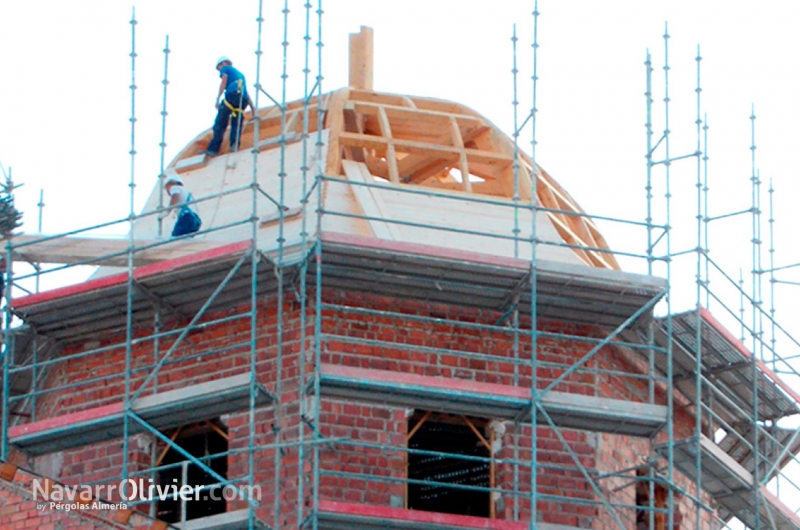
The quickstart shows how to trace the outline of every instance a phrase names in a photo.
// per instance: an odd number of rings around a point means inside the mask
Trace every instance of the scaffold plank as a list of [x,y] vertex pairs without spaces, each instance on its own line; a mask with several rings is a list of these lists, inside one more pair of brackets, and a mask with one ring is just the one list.
[[[196,252],[183,257],[166,260],[146,266],[138,267],[133,272],[134,279],[141,280],[188,266],[202,263],[239,253],[251,247],[250,240],[224,245],[215,244],[212,248],[200,252]],[[120,273],[76,284],[16,298],[12,302],[12,308],[17,309],[41,303],[91,292],[107,287],[126,283],[128,279],[127,273]],[[74,307],[74,300],[69,300],[69,305]]]
[[[131,410],[159,429],[167,429],[216,417],[225,414],[248,409],[250,405],[250,373],[238,375],[189,386],[140,398],[131,405]],[[123,401],[112,404],[12,427],[8,431],[9,442],[32,455],[40,455],[123,437],[125,412]],[[272,397],[262,386],[256,384],[256,407],[264,406],[272,401]],[[131,427],[137,429],[135,422],[130,422]]]
[[[695,400],[696,349],[699,330],[703,376],[733,402],[728,403],[721,399],[715,400],[715,411],[726,423],[733,424],[750,421],[752,412],[754,377],[758,379],[759,420],[774,420],[787,416],[800,413],[800,395],[783,381],[760,360],[756,360],[757,372],[753,371],[752,355],[747,348],[704,308],[698,310],[672,315],[673,367],[676,388],[690,399]],[[661,317],[655,339],[661,347],[667,345],[667,319]],[[665,374],[667,369],[665,356],[656,355],[654,359],[657,367]]]
[[[15,258],[35,263],[70,264],[82,263],[97,266],[110,266],[123,267],[128,265],[129,237],[87,237],[69,236],[54,238],[45,234],[21,234],[13,238]],[[133,253],[134,266],[146,265],[200,253],[220,246],[219,242],[190,239],[173,240],[161,239],[135,239],[134,248],[142,248]]]
[[[713,497],[719,506],[720,515],[737,517],[750,527],[754,528],[755,499],[753,475],[710,439],[702,435],[698,438],[680,440],[673,445],[673,460],[676,468],[693,481],[699,472],[703,489]],[[758,508],[763,527],[770,527],[764,524],[767,520],[774,520],[776,530],[800,530],[800,518],[764,486],[759,486],[760,503]],[[662,457],[667,458],[670,446],[664,444],[654,448]],[[701,458],[701,467],[699,471],[696,466],[696,458],[699,450]]]
[[[531,269],[531,261],[420,244],[385,240],[325,231],[322,235],[323,257],[321,262],[324,287],[349,288],[375,293],[503,311],[509,292],[515,290]],[[654,298],[665,293],[665,280],[658,278],[555,261],[537,260],[537,310],[540,317],[599,326],[617,326]],[[523,313],[531,306],[530,289],[522,289],[518,307]],[[310,273],[314,274],[317,264],[311,264]]]
[[[530,304],[530,294],[524,283],[530,270],[529,261],[423,245],[327,232],[323,234],[323,287],[338,287],[444,303],[452,303],[504,312],[511,292],[521,291],[519,307],[524,311]],[[565,263],[540,260],[538,264],[538,310],[541,317],[602,326],[617,326],[665,289],[663,280],[644,276]],[[44,336],[60,340],[69,340],[124,328],[126,319],[128,275],[122,273],[12,300],[11,306],[14,313]],[[150,294],[133,292],[133,325],[151,322],[155,311],[151,296],[162,297],[167,304],[188,315],[200,307],[240,256],[251,246],[249,240],[199,253],[136,268],[133,276]],[[220,302],[229,305],[249,300],[250,270],[247,262],[230,282]],[[276,280],[266,265],[259,268],[258,293],[264,293],[276,287]],[[316,265],[312,263],[308,274],[315,274]]]
[[[800,435],[795,428],[782,428],[777,425],[765,425],[760,423],[756,426],[759,430],[759,476],[763,479],[771,479],[796,455],[800,452]],[[755,462],[752,446],[754,425],[752,424],[735,425],[736,434],[728,433],[721,439],[717,439],[717,444],[737,462],[753,474]],[[773,464],[778,457],[782,459],[773,470]],[[764,475],[771,471],[769,478]]]
[[[121,273],[14,299],[10,304],[13,312],[27,324],[35,327],[40,335],[57,340],[67,341],[125,329],[128,298],[128,273]],[[252,245],[247,241],[219,246],[204,252],[135,268],[133,272],[132,313],[134,326],[151,324],[161,300],[162,306],[169,307],[183,315],[191,315],[201,308]],[[231,276],[208,310],[213,310],[235,306],[249,301],[252,289],[251,261],[244,257],[244,262],[235,274]],[[276,287],[277,281],[270,264],[265,262],[258,268],[257,293],[263,294]]]
[[[320,530],[382,530],[386,529],[441,530],[471,529],[480,530],[527,530],[531,525],[527,522],[519,522],[460,515],[351,503],[322,500],[319,502],[318,521]],[[578,530],[573,527],[543,523],[536,523],[539,530]]]
[[[489,383],[325,364],[320,369],[320,391],[323,396],[386,404],[392,406],[403,406],[478,417],[530,420],[531,396],[529,389]],[[541,396],[541,404],[556,425],[567,428],[649,437],[667,422],[667,407],[598,397],[550,391]],[[545,423],[540,414],[537,421]]]

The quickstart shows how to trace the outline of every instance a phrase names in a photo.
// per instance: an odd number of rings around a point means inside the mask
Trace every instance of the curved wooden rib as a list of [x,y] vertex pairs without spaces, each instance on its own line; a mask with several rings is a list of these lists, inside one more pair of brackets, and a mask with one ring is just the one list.
[[[323,127],[330,131],[326,175],[346,177],[341,161],[350,160],[366,164],[372,176],[396,185],[412,185],[456,192],[483,194],[513,200],[515,192],[522,203],[530,203],[533,165],[529,155],[518,151],[518,184],[515,188],[514,149],[513,141],[485,118],[467,107],[448,101],[345,88],[324,95],[321,107],[324,114]],[[606,241],[593,221],[565,190],[538,165],[536,190],[538,205],[549,210],[546,214],[563,240],[583,262],[590,266],[613,269],[620,268]],[[301,139],[303,100],[288,103],[284,114],[276,107],[259,109],[259,150],[280,145],[280,138],[290,141]],[[171,169],[180,161],[195,156],[207,146],[211,139],[211,131],[207,130],[195,138],[170,164]],[[254,121],[244,125],[240,149],[252,149],[254,142]],[[316,132],[318,120],[317,98],[311,98],[309,105],[308,133]]]

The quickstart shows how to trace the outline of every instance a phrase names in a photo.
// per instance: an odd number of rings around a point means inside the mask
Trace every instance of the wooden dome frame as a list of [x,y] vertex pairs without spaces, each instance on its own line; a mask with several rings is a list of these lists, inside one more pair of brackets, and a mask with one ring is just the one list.
[[[468,107],[444,100],[383,93],[367,90],[344,88],[322,96],[323,110],[322,128],[329,131],[329,145],[324,174],[347,179],[341,161],[348,160],[364,163],[375,180],[390,185],[420,186],[445,192],[481,194],[514,201],[514,146],[512,140],[485,118]],[[563,188],[539,165],[537,184],[537,200],[563,240],[585,264],[599,268],[620,269],[619,265],[595,223]],[[259,151],[279,147],[282,139],[289,143],[301,141],[304,129],[308,135],[316,134],[319,121],[319,98],[313,97],[306,106],[301,99],[287,104],[285,114],[276,106],[259,109]],[[532,162],[529,155],[519,150],[518,198],[521,204],[530,203],[532,184]],[[209,144],[213,133],[207,130],[195,138],[169,165],[173,169],[181,161],[195,156]],[[253,149],[255,120],[245,124],[240,141],[239,150]],[[223,142],[222,154],[227,154],[227,142]]]

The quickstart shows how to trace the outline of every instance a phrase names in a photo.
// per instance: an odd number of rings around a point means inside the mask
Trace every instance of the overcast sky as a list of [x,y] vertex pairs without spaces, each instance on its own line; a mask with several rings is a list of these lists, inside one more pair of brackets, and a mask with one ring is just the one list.
[[[762,232],[764,269],[768,259],[768,179],[775,179],[775,260],[778,265],[800,261],[796,236],[798,187],[795,160],[800,137],[800,79],[798,2],[541,0],[539,30],[537,161],[592,214],[645,220],[645,56],[652,53],[654,90],[653,125],[656,140],[664,129],[664,31],[669,22],[671,155],[676,157],[696,151],[697,50],[701,52],[702,115],[707,117],[711,216],[749,209],[751,204],[751,105],[756,109],[756,166],[762,178]],[[5,74],[0,87],[0,161],[24,187],[17,192],[18,205],[26,214],[24,231],[36,232],[39,189],[44,189],[43,231],[51,233],[88,226],[127,215],[129,209],[131,86],[131,3],[105,0],[38,1],[0,1],[0,67]],[[323,4],[323,91],[333,90],[347,84],[347,35],[365,24],[375,29],[375,90],[451,99],[482,113],[508,134],[513,130],[511,29],[517,24],[520,118],[531,108],[532,1],[425,0],[387,1],[327,0]],[[165,36],[170,38],[166,163],[214,120],[218,75],[213,66],[220,55],[228,55],[253,84],[256,80],[257,0],[233,0],[224,4],[200,0],[138,0],[136,7],[136,209],[141,208],[159,174]],[[672,251],[696,247],[696,161],[690,158],[672,166]],[[711,223],[710,252],[734,276],[751,274],[752,218],[748,215]],[[265,0],[261,83],[277,98],[281,97],[283,1]],[[287,100],[302,96],[305,20],[303,1],[290,1]],[[645,231],[599,222],[612,248],[642,253],[646,244]],[[694,303],[693,257],[675,261],[676,308],[688,308]],[[779,310],[790,316],[797,287],[785,286],[777,298]],[[663,167],[655,170],[657,222],[663,223]],[[643,262],[622,261],[627,270],[644,271]],[[316,42],[316,13],[312,13],[312,43]],[[312,76],[316,74],[316,51],[312,45]],[[529,150],[530,128],[526,128],[522,141]],[[790,272],[780,278],[800,279]],[[663,158],[663,143],[655,158]]]
[[[703,113],[708,113],[712,215],[747,208],[750,204],[750,108],[755,103],[757,164],[763,178],[774,177],[777,191],[778,261],[800,257],[793,255],[796,192],[794,158],[798,141],[798,33],[794,28],[800,5],[792,1],[751,3],[730,2],[543,0],[540,4],[539,106],[537,159],[590,213],[645,219],[644,58],[649,48],[654,60],[656,138],[663,129],[663,33],[668,20],[670,34],[672,155],[695,151],[696,46],[701,45]],[[0,92],[5,103],[0,111],[0,162],[14,171],[15,181],[26,184],[18,193],[19,206],[27,213],[25,231],[34,232],[39,188],[45,191],[44,232],[50,232],[94,224],[127,214],[130,172],[131,3],[99,0],[42,1],[0,2],[0,65],[5,73]],[[520,115],[531,107],[532,2],[327,0],[323,5],[323,89],[343,87],[347,78],[347,35],[363,24],[375,28],[375,86],[377,90],[450,99],[471,106],[510,134],[512,127],[511,30],[518,24]],[[215,1],[141,0],[136,3],[136,117],[136,205],[142,205],[159,172],[164,37],[170,36],[166,162],[195,136],[212,124],[218,79],[214,66],[217,56],[228,54],[254,84],[257,1],[229,1],[224,9]],[[262,84],[276,97],[280,97],[283,1],[264,1]],[[688,241],[673,238],[673,246],[693,246],[695,163],[689,160],[673,166],[674,226],[687,222]],[[290,1],[287,100],[302,94],[304,3]],[[712,251],[736,244],[739,256],[749,256],[749,219],[736,222],[718,222],[719,233],[712,231]],[[644,236],[601,224],[612,246],[644,249]],[[730,234],[740,235],[741,241],[726,241]]]
[[[800,142],[799,1],[749,1],[541,0],[539,26],[538,161],[591,213],[643,220],[645,216],[645,58],[648,48],[654,59],[654,127],[657,139],[664,127],[664,29],[669,22],[672,156],[693,153],[696,147],[697,46],[702,56],[702,113],[708,116],[710,212],[714,216],[746,209],[751,205],[751,104],[756,113],[756,165],[765,184],[762,189],[764,260],[768,260],[767,181],[773,177],[776,191],[776,263],[799,262],[796,158]],[[99,223],[128,215],[130,168],[131,3],[114,0],[1,0],[0,5],[0,100],[0,161],[24,187],[17,194],[18,206],[26,213],[24,231],[35,232],[39,189],[45,192],[44,231],[51,233]],[[375,29],[375,90],[450,99],[476,109],[508,133],[512,131],[511,31],[518,24],[520,114],[531,108],[532,24],[531,1],[423,0],[326,0],[323,5],[323,91],[333,90],[347,84],[347,35],[365,24]],[[136,205],[141,207],[158,176],[165,35],[170,37],[166,162],[213,121],[218,78],[214,65],[218,56],[227,54],[254,84],[257,39],[257,1],[136,0],[136,30]],[[696,164],[691,158],[672,166],[674,250],[691,249],[696,245]],[[736,276],[740,267],[748,277],[751,266],[751,217],[713,223],[710,252]],[[262,83],[278,98],[281,92],[283,1],[264,0]],[[304,2],[290,1],[287,100],[302,96]],[[693,258],[675,261],[676,306],[690,307],[694,301]],[[612,247],[644,251],[644,234],[600,223]],[[778,299],[778,315],[793,319],[797,286],[784,286]],[[628,270],[642,270],[641,265],[625,262]],[[663,169],[655,179],[663,183]]]

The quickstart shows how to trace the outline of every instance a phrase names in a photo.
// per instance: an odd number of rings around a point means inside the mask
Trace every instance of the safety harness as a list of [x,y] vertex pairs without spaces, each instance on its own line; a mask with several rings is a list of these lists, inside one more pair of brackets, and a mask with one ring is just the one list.
[[[243,109],[235,107],[227,101],[227,99],[224,95],[222,99],[224,105],[230,110],[233,118],[236,118],[238,114],[243,112]],[[243,80],[241,79],[236,80],[237,86],[237,95],[242,95]],[[240,96],[240,100],[243,104],[243,96]]]

